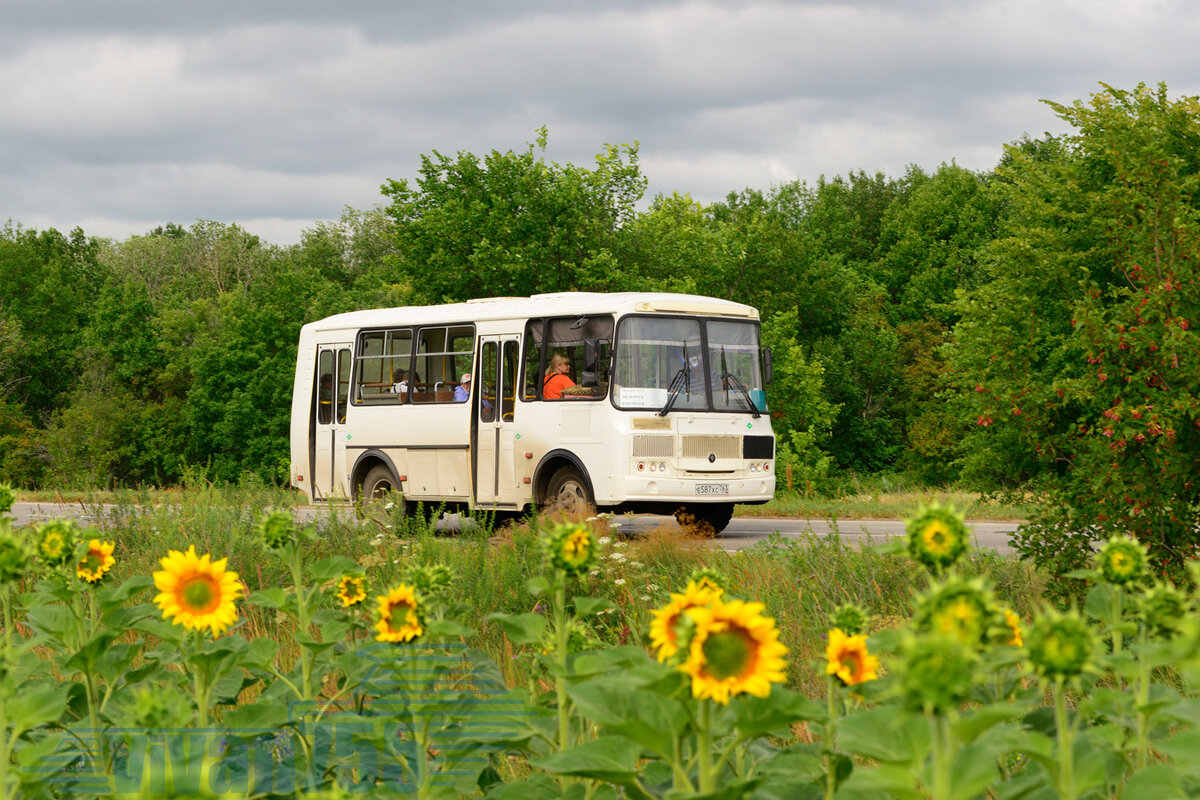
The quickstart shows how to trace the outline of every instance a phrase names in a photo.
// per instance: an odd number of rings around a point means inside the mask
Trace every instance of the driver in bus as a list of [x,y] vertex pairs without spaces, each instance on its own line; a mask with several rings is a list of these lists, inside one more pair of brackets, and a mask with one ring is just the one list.
[[575,386],[574,382],[569,376],[570,368],[570,361],[566,356],[560,353],[556,353],[551,358],[543,383],[543,399],[563,399],[563,390]]

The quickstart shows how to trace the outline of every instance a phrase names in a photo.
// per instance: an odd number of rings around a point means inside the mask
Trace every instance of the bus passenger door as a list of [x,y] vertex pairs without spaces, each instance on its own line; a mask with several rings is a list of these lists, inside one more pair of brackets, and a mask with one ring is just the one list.
[[519,339],[515,336],[480,337],[477,373],[473,381],[473,406],[477,422],[475,461],[475,497],[477,506],[511,508],[516,504],[520,487],[516,484],[514,455],[516,394],[519,363]]
[[349,497],[346,476],[344,428],[348,403],[351,366],[351,352],[348,344],[335,345],[323,345],[318,348],[311,449],[313,460],[312,468],[314,501]]

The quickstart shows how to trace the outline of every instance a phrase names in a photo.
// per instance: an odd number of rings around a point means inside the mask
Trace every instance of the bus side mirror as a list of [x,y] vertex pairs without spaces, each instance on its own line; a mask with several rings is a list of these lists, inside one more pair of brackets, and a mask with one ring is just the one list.
[[772,381],[773,377],[773,354],[770,347],[764,347],[762,350],[764,373],[764,381],[765,385],[769,385]]

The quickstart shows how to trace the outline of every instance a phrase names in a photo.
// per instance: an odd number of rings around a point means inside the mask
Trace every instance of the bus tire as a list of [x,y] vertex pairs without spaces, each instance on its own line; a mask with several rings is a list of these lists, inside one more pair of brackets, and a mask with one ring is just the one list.
[[364,504],[383,499],[389,492],[398,492],[399,488],[389,468],[383,464],[375,464],[367,473],[359,487],[358,500]]
[[573,516],[586,517],[595,513],[595,501],[589,485],[578,469],[571,465],[565,465],[556,470],[548,483],[545,504],[550,509]]
[[676,520],[680,526],[687,534],[706,538],[710,538],[719,534],[726,528],[731,520],[733,512],[733,503],[721,503],[719,504],[697,504],[679,508],[675,513]]

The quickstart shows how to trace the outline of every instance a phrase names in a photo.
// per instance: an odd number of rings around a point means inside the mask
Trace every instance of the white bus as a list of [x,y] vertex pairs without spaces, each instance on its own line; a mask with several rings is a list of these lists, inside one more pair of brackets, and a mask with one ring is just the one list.
[[[291,482],[313,501],[368,499],[392,490],[402,493],[405,506],[518,513],[533,506],[672,514],[722,530],[730,520],[734,504],[762,504],[773,498],[775,445],[763,390],[771,371],[771,353],[760,346],[758,311],[743,304],[699,296],[661,293],[568,293],[480,300],[445,305],[356,311],[305,324],[301,329],[291,414]],[[569,380],[547,378],[564,371]]]

